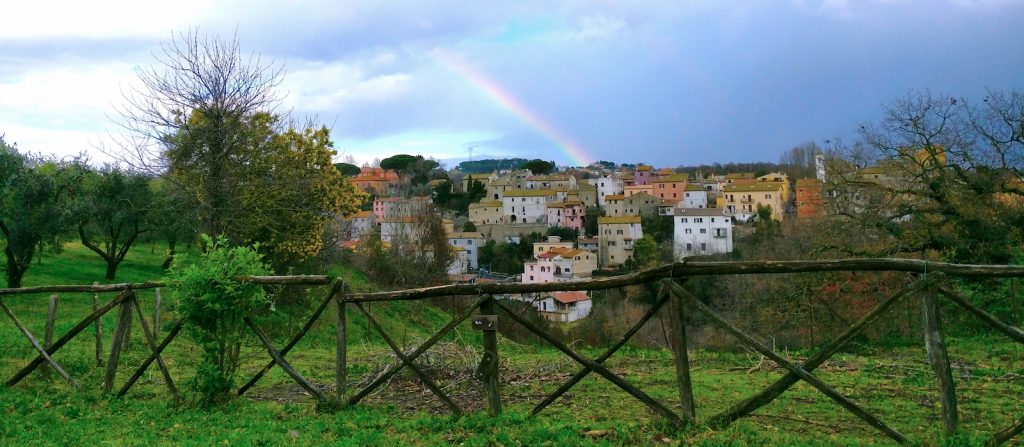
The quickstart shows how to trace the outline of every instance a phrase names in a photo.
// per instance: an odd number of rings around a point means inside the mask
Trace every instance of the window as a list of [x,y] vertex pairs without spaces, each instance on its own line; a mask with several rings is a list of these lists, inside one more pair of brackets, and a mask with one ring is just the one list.
[[529,278],[532,282],[534,280],[534,276],[532,275],[530,275]]
[[680,222],[683,223],[687,223],[687,218],[680,218]]
[[[692,251],[692,243],[687,243],[686,246],[686,251]],[[531,278],[532,280],[532,277]]]
[[766,199],[771,199],[771,194],[766,194]]
[[616,234],[619,235],[625,234],[623,232],[623,230],[619,229],[621,230],[616,230]]
[[468,240],[467,243],[467,245],[473,245],[473,240]]
[[684,230],[684,234],[692,234],[692,229],[691,229],[688,228]]
[[711,218],[711,222],[714,223],[715,222],[715,218]]
[[699,232],[701,233],[699,234],[706,234],[707,232],[705,228],[701,228]]
[[706,243],[701,243],[701,251],[707,251]]
[[694,218],[694,223],[703,223],[703,219],[701,218]]

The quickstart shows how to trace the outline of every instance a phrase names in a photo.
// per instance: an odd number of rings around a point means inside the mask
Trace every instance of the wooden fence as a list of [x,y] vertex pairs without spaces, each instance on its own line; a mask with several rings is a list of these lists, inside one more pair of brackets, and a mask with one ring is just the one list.
[[[269,359],[264,367],[236,392],[241,397],[276,364],[318,401],[331,401],[344,405],[355,405],[406,367],[457,416],[464,411],[414,362],[464,320],[471,318],[473,327],[483,330],[483,356],[478,372],[486,390],[488,414],[496,415],[501,412],[497,318],[505,317],[521,325],[581,365],[577,373],[533,408],[533,415],[540,412],[592,372],[603,377],[669,421],[683,426],[697,422],[690,375],[685,322],[688,312],[698,312],[749,347],[787,370],[787,374],[761,391],[704,421],[713,428],[723,428],[774,400],[802,380],[897,443],[906,443],[908,438],[812,374],[819,367],[896,304],[914,295],[921,298],[926,355],[936,377],[944,431],[948,436],[958,429],[957,396],[943,337],[938,298],[945,297],[997,331],[1024,344],[1024,332],[970,303],[946,284],[945,276],[986,277],[1024,277],[1024,266],[993,266],[952,264],[903,259],[854,259],[848,260],[757,262],[680,262],[621,276],[573,282],[534,284],[465,284],[373,293],[349,293],[343,281],[323,276],[275,276],[235,278],[245,282],[273,285],[331,285],[330,291],[319,303],[310,317],[283,347],[277,348],[251,317],[244,321],[268,352]],[[681,286],[689,277],[701,275],[796,273],[827,271],[900,271],[918,274],[916,281],[889,296],[802,363],[794,363],[731,324]],[[161,282],[141,283],[82,286],[47,286],[0,290],[0,307],[37,352],[37,356],[5,382],[13,386],[46,363],[75,388],[79,384],[52,358],[62,347],[93,325],[97,340],[96,360],[102,360],[100,317],[118,307],[118,312],[104,378],[104,390],[113,391],[120,352],[135,314],[151,354],[115,394],[123,397],[155,361],[172,396],[180,396],[160,355],[184,327],[179,320],[158,343],[155,324],[149,324],[139,305],[135,291],[167,286]],[[660,281],[661,286],[657,301],[620,339],[598,357],[590,360],[496,299],[492,295],[607,289]],[[607,368],[603,364],[667,304],[672,310],[673,339],[671,344],[682,413],[677,413]],[[443,296],[473,296],[475,301],[412,351],[404,352],[366,309],[362,303],[414,300]],[[5,296],[64,292],[119,293],[103,306],[94,298],[94,311],[57,340],[52,340],[52,320],[57,297],[51,298],[45,339],[42,345],[2,300]],[[333,302],[337,311],[336,394],[331,397],[296,371],[285,358]],[[365,315],[369,323],[400,359],[360,390],[347,390],[347,335],[346,306],[352,306]],[[999,445],[1024,431],[1024,418],[990,436],[989,445]]]

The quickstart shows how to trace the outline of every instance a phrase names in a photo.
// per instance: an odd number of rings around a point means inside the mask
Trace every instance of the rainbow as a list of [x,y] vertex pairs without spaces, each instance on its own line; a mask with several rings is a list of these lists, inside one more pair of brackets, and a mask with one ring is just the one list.
[[437,49],[432,52],[436,60],[441,64],[470,82],[488,96],[496,103],[512,113],[535,130],[554,142],[565,154],[571,162],[578,166],[585,166],[596,159],[583,150],[583,148],[570,137],[550,123],[546,121],[537,113],[525,106],[503,86],[458,55],[443,49]]

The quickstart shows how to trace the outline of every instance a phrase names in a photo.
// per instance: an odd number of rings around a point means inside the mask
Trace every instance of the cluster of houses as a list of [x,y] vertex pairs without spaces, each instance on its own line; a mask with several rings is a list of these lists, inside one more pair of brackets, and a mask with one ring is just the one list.
[[[532,257],[526,261],[518,280],[524,283],[543,283],[588,279],[597,269],[616,269],[632,257],[635,243],[643,237],[642,217],[649,216],[673,220],[674,253],[677,258],[733,252],[734,224],[755,220],[759,207],[770,207],[772,219],[783,220],[794,199],[790,181],[783,172],[757,176],[752,173],[739,173],[690,178],[687,174],[645,165],[610,170],[596,164],[583,168],[565,169],[553,174],[537,175],[524,169],[486,174],[466,174],[455,184],[467,192],[478,181],[485,191],[484,198],[468,207],[468,218],[476,231],[456,231],[454,220],[444,219],[449,243],[458,256],[450,272],[454,278],[471,281],[480,279],[479,249],[489,240],[519,242],[523,236],[533,233],[546,234],[551,227],[574,229],[581,235],[577,241],[562,240],[554,235],[534,244]],[[432,208],[430,197],[382,197],[395,176],[377,168],[365,168],[353,182],[378,194],[370,210],[348,217],[351,239],[378,227],[382,240],[387,242],[400,235],[414,234],[416,217]],[[510,298],[529,301],[540,314],[554,321],[567,322],[586,317],[591,308],[589,297],[579,292],[560,292]],[[817,180],[796,182],[796,213],[800,216],[820,214],[822,182]],[[597,234],[585,235],[588,218],[596,218]],[[600,206],[600,216],[586,211]]]

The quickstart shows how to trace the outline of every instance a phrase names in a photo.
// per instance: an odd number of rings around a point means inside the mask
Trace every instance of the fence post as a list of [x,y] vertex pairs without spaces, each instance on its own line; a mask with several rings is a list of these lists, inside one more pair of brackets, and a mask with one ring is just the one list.
[[[95,359],[98,365],[103,365],[102,327],[102,318],[96,318],[95,323]],[[97,312],[99,309],[99,293],[94,291],[93,298],[93,313]],[[94,282],[93,285],[95,287],[99,285],[99,282]]]
[[924,291],[922,296],[924,328],[924,336],[928,360],[934,372],[938,383],[939,395],[944,426],[944,433],[948,436],[954,434],[958,427],[959,420],[956,395],[946,347],[941,332],[941,322],[935,285],[931,285]]
[[106,367],[103,388],[105,392],[111,392],[116,375],[120,353],[127,340],[127,335],[132,317],[131,313],[133,300],[130,299],[120,303],[118,312],[117,319],[112,340],[110,355]]
[[681,416],[684,424],[692,424],[695,420],[695,409],[692,391],[692,386],[687,348],[687,338],[685,325],[686,317],[686,311],[685,304],[682,298],[676,294],[672,294],[672,306],[670,307],[673,311],[671,316],[673,332],[671,347],[673,352],[681,405],[683,411]]
[[[499,382],[499,363],[497,341],[497,330],[496,326],[493,330],[483,330],[483,343],[484,353],[481,362],[480,369],[487,394],[488,414],[493,417],[498,416],[501,412],[501,400]],[[491,296],[481,304],[480,309],[481,313],[487,315],[495,315],[494,298]]]
[[44,337],[44,348],[47,349],[52,345],[55,321],[58,299],[58,295],[52,294],[49,299],[48,311]]
[[345,311],[345,292],[346,284],[341,285],[341,291],[335,295],[335,299],[337,306],[337,318],[336,335],[337,339],[336,354],[336,394],[339,404],[343,404],[346,391],[347,371],[347,321]]
[[160,288],[155,288],[155,299],[152,330],[153,337],[157,339],[160,323],[161,294]]

